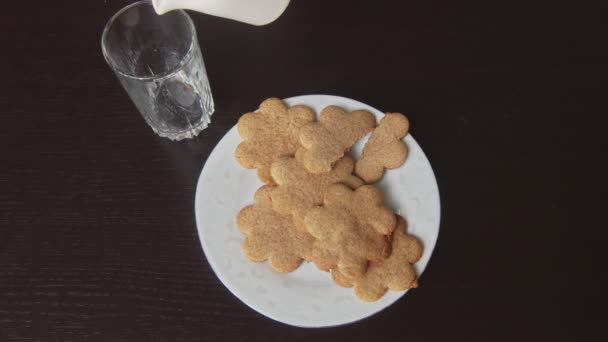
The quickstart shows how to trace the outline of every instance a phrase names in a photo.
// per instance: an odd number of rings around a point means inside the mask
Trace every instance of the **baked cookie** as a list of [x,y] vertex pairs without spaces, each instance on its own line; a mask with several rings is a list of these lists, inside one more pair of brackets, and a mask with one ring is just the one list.
[[243,246],[244,253],[251,260],[255,262],[262,262],[268,260],[271,268],[279,272],[291,272],[298,268],[303,259],[312,259],[312,246],[314,239],[309,233],[296,229],[291,216],[278,214],[272,208],[271,194],[275,187],[266,185],[257,190],[254,196],[254,205],[248,206],[242,209],[237,216],[237,226],[246,236]]
[[323,203],[323,195],[326,189],[331,185],[335,183],[343,183],[353,188],[363,185],[363,181],[352,174],[354,166],[354,162],[350,156],[345,156],[336,162],[334,166],[328,173],[318,174],[310,173],[303,165],[303,157],[304,149],[299,149],[294,158],[285,158],[275,161],[272,165],[271,170],[271,174],[273,178],[278,185],[271,195],[274,209],[281,214],[286,215],[293,215],[294,221],[298,228],[305,231],[304,218],[308,210]]
[[407,157],[408,151],[406,144],[401,140],[407,135],[409,128],[409,121],[403,114],[397,113],[387,113],[373,131],[370,138],[364,147],[361,157],[356,163],[355,169],[355,173],[360,177],[368,184],[376,182],[383,176],[385,168],[392,169],[399,167],[404,163]]
[[235,156],[241,166],[251,169],[256,168],[258,176],[264,183],[274,184],[270,174],[270,166],[277,158],[294,155],[299,146],[299,140],[300,128],[309,123],[315,122],[315,114],[310,108],[302,105],[287,107],[279,98],[269,98],[261,103],[258,113],[247,113],[241,116],[237,124],[238,133],[244,140],[236,147]]
[[398,223],[392,238],[392,243],[391,254],[387,259],[380,262],[371,262],[365,275],[355,280],[337,268],[332,269],[332,277],[335,283],[344,287],[354,287],[356,296],[365,301],[375,301],[381,298],[389,288],[394,291],[403,291],[410,288],[415,288],[418,286],[417,279],[417,275],[412,265],[419,260],[422,254],[422,245],[420,241],[411,235],[406,234],[406,224],[403,218],[398,217]]
[[373,129],[376,124],[375,118],[373,114],[364,110],[357,110],[350,113],[345,112],[342,108],[335,106],[328,106],[321,111],[319,121],[315,123],[306,124],[300,131],[300,141],[302,145],[306,150],[303,161],[306,168],[312,173],[322,173],[330,171],[334,163],[341,158],[344,154],[355,142]]
[[305,224],[307,229],[316,240],[313,246],[312,260],[320,270],[335,268],[347,277],[352,278],[358,278],[365,274],[369,261],[382,261],[390,254],[390,239],[387,234],[391,233],[395,226],[395,216],[388,209],[379,206],[379,192],[371,186],[363,186],[353,191],[348,187],[342,184],[333,184],[325,192],[323,206],[310,209],[305,216]]
[[324,205],[334,207],[340,208],[354,216],[363,224],[369,225],[376,230],[379,234],[388,235],[392,233],[396,226],[396,219],[395,215],[390,209],[383,207],[382,200],[382,194],[380,190],[370,185],[365,185],[358,188],[354,191],[347,187],[343,186],[332,186],[326,192],[324,198]]
[[313,245],[311,261],[320,269],[326,271],[333,268],[337,269],[343,274],[351,278],[358,278],[365,274],[370,260],[380,261],[387,257],[390,251],[390,245],[388,237],[377,232],[369,225],[359,223],[356,217],[350,213],[339,208],[323,206],[314,208],[309,211],[305,218],[306,225],[310,233],[316,240]]

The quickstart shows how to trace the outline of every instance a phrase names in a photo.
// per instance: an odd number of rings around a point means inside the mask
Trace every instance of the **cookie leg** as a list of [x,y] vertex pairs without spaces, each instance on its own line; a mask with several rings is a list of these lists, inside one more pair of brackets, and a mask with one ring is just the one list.
[[417,287],[417,275],[415,271],[411,265],[408,264],[403,266],[403,274],[399,277],[397,277],[387,284],[390,289],[394,291],[403,291],[408,289]]
[[357,297],[364,301],[371,302],[377,301],[379,299],[387,292],[387,288],[380,286],[371,285],[365,284],[357,284],[355,287],[355,293]]
[[242,247],[245,255],[248,258],[252,261],[257,262],[261,262],[266,261],[268,256],[264,248],[259,248],[259,246],[253,245],[252,244],[249,238],[246,238],[243,243]]
[[388,169],[394,169],[399,167],[406,162],[408,151],[406,144],[401,141],[397,142],[399,143],[390,144],[386,146],[384,151],[385,155],[390,156],[390,157],[385,158],[384,162],[384,166]]
[[329,253],[328,251],[317,245],[314,245],[313,247],[311,260],[316,266],[319,270],[328,271],[332,268],[336,267],[337,261],[334,256]]
[[357,258],[357,259],[348,262],[342,261],[338,265],[338,271],[348,278],[354,279],[362,277],[365,273],[367,269],[368,264],[367,260]]
[[259,179],[266,184],[272,185],[276,184],[275,183],[271,175],[270,168],[269,166],[259,166],[257,170],[257,174]]
[[299,267],[302,262],[301,258],[295,255],[291,254],[280,254],[278,255],[272,255],[268,260],[271,268],[276,271],[282,273],[287,273],[295,271]]
[[349,278],[340,273],[337,269],[333,269],[331,272],[332,278],[336,284],[342,287],[349,288],[353,287],[354,284],[352,279]]

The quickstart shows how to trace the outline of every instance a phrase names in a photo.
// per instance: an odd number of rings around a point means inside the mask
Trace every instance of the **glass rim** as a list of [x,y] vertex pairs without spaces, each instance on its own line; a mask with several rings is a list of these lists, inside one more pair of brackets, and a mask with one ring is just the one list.
[[104,28],[101,39],[101,45],[104,58],[113,71],[125,77],[132,79],[148,81],[149,80],[159,80],[170,77],[181,70],[186,65],[193,55],[197,42],[197,35],[195,26],[190,16],[183,10],[175,10],[170,12],[178,12],[181,16],[185,18],[190,29],[190,33],[192,38],[188,50],[180,60],[180,62],[173,67],[160,73],[149,76],[139,76],[133,75],[122,70],[113,62],[106,47],[107,35],[111,26],[123,13],[132,8],[137,6],[146,5],[153,7],[151,0],[140,0],[124,7],[119,10],[109,19]]

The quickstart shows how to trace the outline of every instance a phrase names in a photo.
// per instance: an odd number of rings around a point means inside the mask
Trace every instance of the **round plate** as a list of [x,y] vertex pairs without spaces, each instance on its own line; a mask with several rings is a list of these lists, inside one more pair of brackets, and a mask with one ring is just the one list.
[[[353,289],[342,288],[334,284],[329,273],[320,271],[311,263],[304,262],[296,271],[286,274],[276,273],[265,263],[255,263],[248,260],[241,249],[244,237],[235,224],[235,218],[240,209],[252,203],[254,192],[263,184],[257,177],[255,170],[248,170],[238,165],[234,157],[235,148],[241,141],[235,125],[221,140],[208,158],[199,178],[195,200],[196,223],[203,250],[210,265],[222,283],[237,297],[251,308],[268,317],[287,324],[303,327],[324,327],[344,324],[356,321],[376,313],[390,305],[403,296],[405,292],[388,291],[384,297],[373,303],[363,302],[356,298]],[[430,164],[424,153],[412,136],[408,135],[404,140],[409,147],[409,155],[405,164],[398,169],[388,170],[381,181],[375,184],[383,191],[385,205],[405,217],[408,224],[408,232],[418,237],[424,244],[423,256],[415,266],[419,275],[423,272],[430,258],[438,237],[440,218],[440,204],[437,184]],[[384,113],[360,102],[342,97],[322,95],[309,95],[289,98],[284,100],[288,105],[305,104],[319,113],[327,105],[337,105],[348,111],[363,109],[370,111],[380,120]],[[367,138],[367,135],[352,148],[351,153],[355,159],[359,156]]]

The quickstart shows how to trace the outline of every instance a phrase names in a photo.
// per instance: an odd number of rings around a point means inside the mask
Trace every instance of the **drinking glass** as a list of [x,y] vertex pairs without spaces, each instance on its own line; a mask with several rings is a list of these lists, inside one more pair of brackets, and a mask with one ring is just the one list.
[[214,111],[214,104],[194,25],[190,17],[182,10],[171,11],[160,16],[156,14],[150,0],[145,0],[134,3],[120,10],[107,23],[102,36],[102,51],[107,62],[148,124],[159,135],[175,141],[196,136],[209,125],[211,116]]

